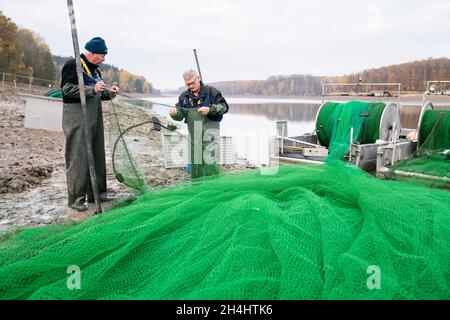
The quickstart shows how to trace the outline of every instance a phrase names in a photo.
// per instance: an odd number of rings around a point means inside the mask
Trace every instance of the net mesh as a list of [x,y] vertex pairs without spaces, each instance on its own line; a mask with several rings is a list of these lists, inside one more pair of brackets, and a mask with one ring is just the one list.
[[[210,179],[221,170],[220,159],[220,138],[207,130],[208,126],[204,123],[200,126],[193,125],[182,128],[182,122],[167,121],[170,105],[161,104],[126,96],[119,96],[111,101],[109,137],[112,148],[113,169],[117,179],[134,190],[139,194],[145,193],[149,188],[162,187],[179,183],[191,178],[203,179],[206,175]],[[190,119],[197,117],[200,123],[203,118],[194,108],[188,110]],[[200,127],[201,132],[193,132]],[[233,165],[226,170],[233,170]],[[211,157],[213,161],[208,161]],[[209,136],[206,132],[210,132]]]
[[[169,188],[148,190],[130,205],[95,216],[81,223],[26,229],[15,234],[3,235],[0,245],[0,298],[5,299],[450,299],[450,268],[450,237],[450,193],[440,190],[431,189],[400,181],[378,180],[358,169],[342,162],[330,162],[324,165],[298,166],[280,166],[276,175],[262,175],[256,170],[232,174],[222,174],[217,179],[188,182]],[[71,274],[66,272],[70,266],[77,266],[81,271],[79,279],[80,289],[68,290]],[[379,270],[379,289],[373,289],[373,268]]]
[[419,131],[419,148],[412,156],[405,160],[397,163],[391,168],[391,174],[394,179],[408,179],[412,182],[425,184],[432,187],[445,188],[450,188],[450,110],[426,110],[423,116]]
[[182,147],[189,139],[178,131],[176,127],[170,124],[156,112],[154,103],[148,101],[120,96],[111,100],[109,112],[109,141],[112,151],[113,169],[117,179],[134,190],[138,194],[144,194],[149,188],[158,187],[163,187],[186,181],[189,177],[186,171],[186,166],[167,167],[166,163],[162,135],[169,135],[173,146],[170,152],[174,154],[184,151]]

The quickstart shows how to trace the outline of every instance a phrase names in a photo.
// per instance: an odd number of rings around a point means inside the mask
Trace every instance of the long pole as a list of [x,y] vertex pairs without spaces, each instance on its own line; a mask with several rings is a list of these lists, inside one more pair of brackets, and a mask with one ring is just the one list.
[[203,79],[201,73],[198,59],[196,49],[193,49],[195,57],[196,62],[199,75],[201,81],[203,81]]
[[88,127],[87,115],[86,108],[86,97],[85,92],[84,81],[80,59],[80,55],[78,38],[73,5],[73,0],[67,0],[71,29],[74,51],[79,88],[81,104],[85,125],[84,127],[86,142],[87,154],[90,177],[96,205],[96,213],[102,213],[102,209],[99,194],[98,187],[95,170],[92,143],[92,138],[91,133]]

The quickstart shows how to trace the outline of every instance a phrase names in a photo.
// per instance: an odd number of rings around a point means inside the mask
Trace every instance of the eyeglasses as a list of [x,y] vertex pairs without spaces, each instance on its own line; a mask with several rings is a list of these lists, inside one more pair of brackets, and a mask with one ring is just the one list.
[[189,86],[187,87],[194,85],[197,81],[197,77],[196,79],[192,80],[194,81],[186,82],[186,86]]

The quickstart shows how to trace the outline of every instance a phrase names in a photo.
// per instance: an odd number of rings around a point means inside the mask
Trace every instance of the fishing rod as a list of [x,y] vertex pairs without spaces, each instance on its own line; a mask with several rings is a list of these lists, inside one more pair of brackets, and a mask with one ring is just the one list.
[[81,66],[79,45],[74,11],[73,0],[67,0],[67,3],[71,28],[72,37],[74,52],[76,63],[76,68],[79,87],[80,99],[81,103],[81,107],[85,124],[84,129],[86,141],[87,157],[90,176],[92,188],[96,205],[96,213],[102,213],[102,209],[100,199],[95,169],[93,150],[92,143],[92,136],[88,124],[87,113],[86,98],[82,66]]
[[200,67],[197,55],[196,49],[193,49],[196,62],[199,75],[200,79],[200,81],[204,81],[203,80],[201,73]]

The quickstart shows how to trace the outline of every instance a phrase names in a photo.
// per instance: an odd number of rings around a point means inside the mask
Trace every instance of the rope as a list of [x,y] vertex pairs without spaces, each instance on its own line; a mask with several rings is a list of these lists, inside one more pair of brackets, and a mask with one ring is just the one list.
[[[175,107],[172,105],[161,103],[155,102],[138,98],[122,93],[116,93],[116,95],[118,95],[131,99],[154,104],[163,106],[171,108],[171,107]],[[93,77],[87,73],[83,70],[83,73],[90,78],[90,79],[95,81],[98,82],[99,80]],[[106,88],[107,90],[112,92],[112,87],[106,86]],[[101,80],[103,80],[102,78]]]

